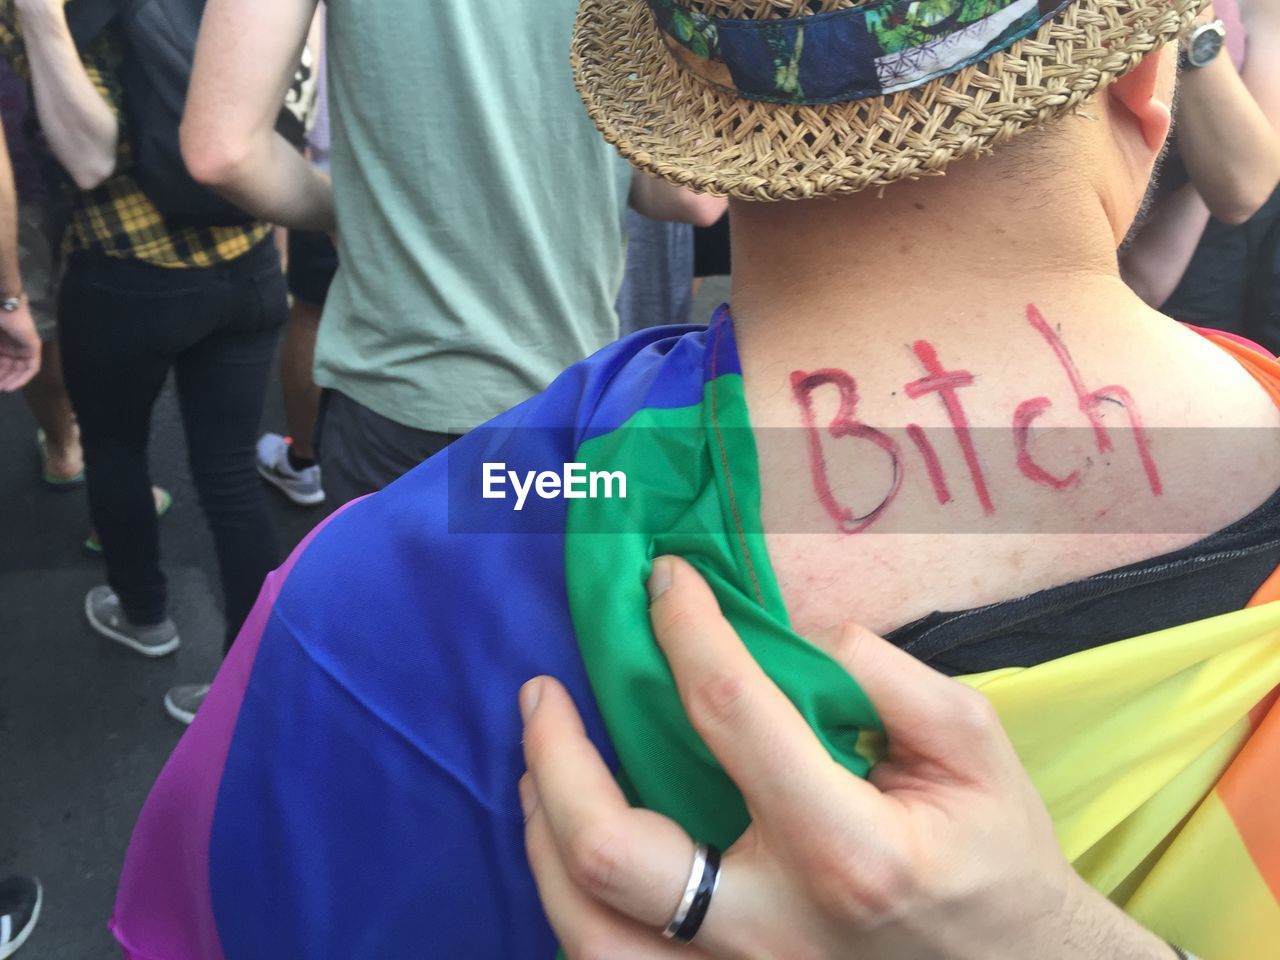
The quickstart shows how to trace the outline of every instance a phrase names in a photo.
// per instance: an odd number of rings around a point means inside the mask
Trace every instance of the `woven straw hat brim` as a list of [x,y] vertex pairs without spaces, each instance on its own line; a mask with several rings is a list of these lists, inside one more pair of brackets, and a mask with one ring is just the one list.
[[659,34],[645,0],[581,0],[573,39],[572,58],[576,82],[589,114],[609,142],[637,168],[700,191],[752,200],[793,199],[854,192],[940,172],[955,159],[980,153],[1069,112],[1105,84],[1134,68],[1145,54],[1177,37],[1208,0],[1080,0],[1005,52],[917,88],[874,99],[845,103],[799,106],[745,100],[714,87],[679,67]]

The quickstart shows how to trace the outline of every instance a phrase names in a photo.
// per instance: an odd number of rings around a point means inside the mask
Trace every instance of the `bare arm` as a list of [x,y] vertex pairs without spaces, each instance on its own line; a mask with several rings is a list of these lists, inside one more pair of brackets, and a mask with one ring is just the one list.
[[1280,0],[1240,0],[1241,13],[1248,31],[1248,56],[1243,72],[1238,75],[1225,52],[1204,68],[1181,72],[1178,124],[1178,146],[1188,171],[1213,216],[1227,223],[1242,223],[1254,214],[1280,182]]
[[1209,210],[1193,183],[1187,182],[1160,201],[1129,247],[1120,253],[1121,274],[1127,284],[1150,306],[1159,309],[1174,291],[1188,267],[1210,218]]
[[652,219],[660,221],[691,223],[696,226],[709,227],[718,221],[727,207],[727,199],[697,193],[675,185],[665,180],[637,171],[633,175],[628,204],[638,212]]
[[[0,311],[0,392],[15,390],[26,384],[40,369],[41,346],[25,298],[18,309],[10,312]],[[16,192],[5,138],[0,133],[0,296],[8,298],[21,296],[22,290],[18,253],[18,216]]]
[[310,28],[317,0],[209,0],[203,19],[181,133],[183,155],[193,178],[223,194],[239,207],[264,220],[295,229],[333,231],[334,225],[332,190],[328,177],[314,169],[273,129]]
[[1249,34],[1248,58],[1242,72],[1244,81],[1274,132],[1280,132],[1280,0],[1240,0],[1241,17]]
[[17,199],[6,139],[0,133],[0,297],[6,298],[18,296],[23,290],[18,257],[18,218]]
[[115,171],[119,131],[117,118],[109,103],[94,86],[76,49],[66,22],[62,0],[17,0],[16,7],[21,23],[31,69],[36,108],[44,134],[53,153],[81,190],[90,190],[107,180]]

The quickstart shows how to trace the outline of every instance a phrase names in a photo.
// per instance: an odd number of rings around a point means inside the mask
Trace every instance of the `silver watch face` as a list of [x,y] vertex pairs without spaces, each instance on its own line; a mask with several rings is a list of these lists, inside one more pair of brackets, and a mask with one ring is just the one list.
[[1191,41],[1187,54],[1187,58],[1191,65],[1197,67],[1202,67],[1213,61],[1219,54],[1224,43],[1224,37],[1220,28],[1215,29],[1213,25],[1209,25],[1196,32]]

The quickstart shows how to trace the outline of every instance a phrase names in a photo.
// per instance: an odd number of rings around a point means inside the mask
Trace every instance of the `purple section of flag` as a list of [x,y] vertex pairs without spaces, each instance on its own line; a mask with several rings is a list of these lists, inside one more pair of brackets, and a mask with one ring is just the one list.
[[[213,817],[228,751],[260,641],[279,593],[299,557],[320,531],[350,504],[336,511],[307,536],[279,569],[269,575],[255,604],[196,717],[163,770],[146,801],[126,855],[110,929],[122,947],[126,960],[224,960],[211,903],[209,880],[209,846]],[[148,943],[148,952],[139,952],[132,943]]]

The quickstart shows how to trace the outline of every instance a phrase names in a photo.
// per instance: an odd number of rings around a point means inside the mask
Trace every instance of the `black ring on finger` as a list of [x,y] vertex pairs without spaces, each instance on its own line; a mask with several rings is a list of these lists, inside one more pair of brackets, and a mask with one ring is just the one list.
[[699,844],[696,850],[689,880],[682,902],[664,932],[665,936],[687,943],[693,940],[703,924],[712,898],[718,886],[720,876],[721,852],[712,844]]

